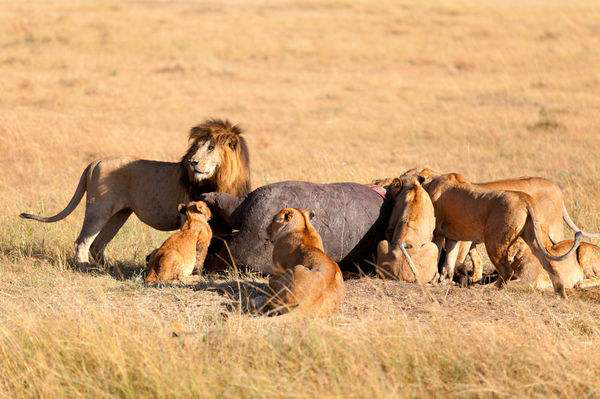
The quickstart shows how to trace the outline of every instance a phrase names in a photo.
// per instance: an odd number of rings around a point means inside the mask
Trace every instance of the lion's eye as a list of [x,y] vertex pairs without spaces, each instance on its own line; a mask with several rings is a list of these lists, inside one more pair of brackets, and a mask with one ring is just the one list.
[[208,147],[208,151],[210,152],[214,150],[214,145],[209,145]]

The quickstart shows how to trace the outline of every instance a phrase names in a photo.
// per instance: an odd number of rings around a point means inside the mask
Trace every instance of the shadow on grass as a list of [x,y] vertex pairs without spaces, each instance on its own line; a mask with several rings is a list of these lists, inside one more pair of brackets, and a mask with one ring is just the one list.
[[259,314],[257,302],[258,304],[268,292],[269,288],[267,283],[255,281],[251,280],[252,276],[248,276],[248,279],[243,279],[244,275],[240,275],[241,278],[233,278],[228,281],[207,281],[199,283],[191,287],[195,291],[208,291],[215,292],[229,299],[229,303],[224,304],[228,312],[236,312],[252,314]]
[[107,274],[117,280],[122,281],[134,279],[141,278],[145,275],[146,266],[136,263],[120,261],[110,261],[99,266],[101,273]]
[[569,299],[576,299],[581,300],[592,303],[600,304],[600,287],[593,287],[595,288],[576,289],[568,290],[567,293]]

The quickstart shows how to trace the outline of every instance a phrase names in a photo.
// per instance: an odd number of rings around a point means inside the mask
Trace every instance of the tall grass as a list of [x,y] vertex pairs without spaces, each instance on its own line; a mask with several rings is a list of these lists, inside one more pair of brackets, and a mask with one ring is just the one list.
[[532,396],[599,397],[600,290],[572,293],[567,301],[516,286],[503,291],[487,288],[428,287],[433,301],[416,286],[368,278],[347,281],[348,294],[340,314],[332,319],[284,323],[243,313],[237,303],[245,283],[264,284],[265,280],[252,275],[205,276],[197,286],[149,288],[140,283],[145,254],[161,243],[167,233],[155,232],[132,217],[108,248],[108,263],[87,274],[74,271],[69,263],[83,216],[83,204],[64,221],[48,225],[18,219],[21,211],[50,214],[65,207],[84,168],[93,159],[124,155],[176,161],[186,147],[186,130],[207,117],[226,117],[243,126],[252,152],[253,186],[288,179],[364,182],[418,166],[460,172],[475,181],[522,175],[539,175],[555,179],[564,189],[568,207],[579,225],[589,231],[599,230],[600,76],[599,4],[590,0],[544,3],[533,1],[330,1],[129,3],[94,0],[81,5],[60,0],[52,2],[3,2],[0,6],[0,304],[0,397],[409,397],[451,396],[468,397]]

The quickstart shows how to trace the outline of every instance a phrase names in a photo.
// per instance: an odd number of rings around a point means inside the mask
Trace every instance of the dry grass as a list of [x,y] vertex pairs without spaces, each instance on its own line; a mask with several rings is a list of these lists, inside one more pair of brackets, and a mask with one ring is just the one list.
[[245,127],[253,156],[254,186],[285,179],[324,181],[365,181],[421,165],[462,172],[475,181],[518,175],[540,175],[555,179],[564,187],[569,206],[578,223],[589,230],[600,230],[599,206],[600,56],[600,6],[594,1],[545,2],[523,1],[356,2],[322,1],[130,3],[116,2],[3,2],[0,6],[0,255],[0,396],[235,397],[560,396],[569,397],[600,396],[600,290],[579,293],[566,301],[514,286],[501,293],[492,288],[460,289],[429,288],[434,302],[413,286],[367,278],[348,282],[348,297],[340,315],[330,320],[285,324],[236,311],[238,283],[263,281],[251,275],[208,277],[195,287],[147,288],[140,283],[139,272],[144,256],[166,236],[131,220],[107,250],[112,273],[80,274],[67,265],[82,218],[82,206],[66,220],[51,226],[22,221],[15,216],[21,211],[52,212],[66,204],[86,163],[98,157],[125,155],[174,160],[184,151],[186,129],[208,116],[227,117]]

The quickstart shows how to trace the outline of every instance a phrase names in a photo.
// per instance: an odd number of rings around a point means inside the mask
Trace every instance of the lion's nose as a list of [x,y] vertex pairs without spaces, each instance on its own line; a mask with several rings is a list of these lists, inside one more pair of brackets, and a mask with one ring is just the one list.
[[195,160],[191,160],[189,161],[192,166],[197,166],[199,162],[200,161]]

